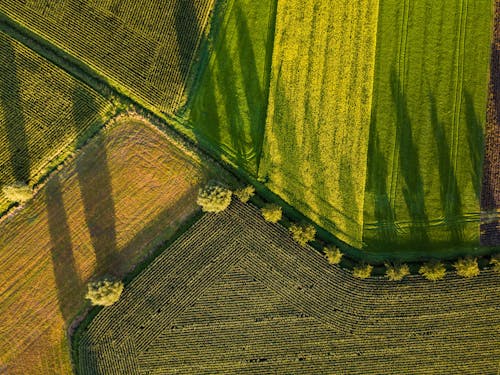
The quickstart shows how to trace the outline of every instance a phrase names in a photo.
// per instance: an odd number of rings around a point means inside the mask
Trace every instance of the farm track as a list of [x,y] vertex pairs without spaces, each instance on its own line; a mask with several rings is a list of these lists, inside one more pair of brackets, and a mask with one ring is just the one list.
[[481,244],[489,246],[500,246],[500,134],[500,0],[495,0],[495,16],[491,49],[490,72],[489,95],[486,128],[485,151],[481,198],[481,208],[483,212],[492,213],[496,213],[497,218],[492,221],[482,223],[481,228]]
[[131,283],[118,303],[101,311],[85,329],[78,348],[79,354],[78,369],[80,375],[99,373],[113,374],[224,373],[270,373],[339,372],[349,374],[385,373],[448,374],[452,373],[495,374],[498,365],[500,322],[498,277],[490,271],[483,271],[479,277],[467,280],[450,273],[444,281],[433,283],[413,275],[402,282],[391,282],[380,279],[357,280],[347,271],[330,265],[313,248],[297,246],[283,226],[266,223],[253,206],[233,202],[229,209],[219,214],[207,214],[167,249]]

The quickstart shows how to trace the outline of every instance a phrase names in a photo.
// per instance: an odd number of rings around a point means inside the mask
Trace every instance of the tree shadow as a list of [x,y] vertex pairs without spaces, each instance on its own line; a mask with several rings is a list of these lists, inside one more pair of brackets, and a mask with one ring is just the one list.
[[[462,215],[462,203],[457,179],[454,166],[451,159],[451,149],[446,138],[446,131],[444,123],[439,121],[437,103],[433,94],[429,92],[430,114],[430,120],[432,127],[438,158],[438,166],[440,182],[440,196],[444,214],[445,223],[450,233],[452,243],[459,244],[463,239],[464,224],[459,221]],[[471,141],[469,141],[470,147],[478,147],[471,145]]]
[[4,37],[0,36],[0,104],[4,110],[4,125],[8,145],[10,161],[13,177],[17,182],[21,182],[28,183],[30,176],[30,162],[28,146],[28,141],[25,129],[25,120],[22,108],[20,82],[17,76],[17,68],[15,52],[10,42]]
[[[115,209],[110,174],[108,167],[105,137],[98,134],[92,141],[92,148],[80,153],[76,160],[76,168],[81,196],[83,201],[86,223],[89,231],[97,262],[97,272],[110,268],[119,260],[116,239]],[[77,87],[73,93],[73,113],[76,129],[80,128],[76,125],[88,116],[93,116],[98,110],[95,101],[81,88]]]
[[69,323],[75,312],[74,307],[75,293],[80,293],[81,287],[81,281],[76,266],[72,250],[71,237],[62,195],[61,186],[58,175],[54,175],[47,183],[45,190],[45,199],[48,218],[48,223],[51,242],[51,250],[52,260],[58,296],[59,307],[65,322]]
[[177,41],[178,51],[177,49],[179,59],[178,63],[178,67],[182,82],[186,82],[190,70],[192,59],[197,47],[198,38],[201,32],[201,28],[198,21],[197,11],[195,6],[195,2],[191,0],[175,0],[175,14],[174,19],[175,25],[175,32]]
[[404,199],[411,219],[409,236],[412,242],[417,242],[423,245],[429,243],[428,228],[428,219],[425,206],[425,197],[423,181],[420,171],[420,165],[417,145],[413,142],[413,136],[406,95],[402,90],[401,82],[394,67],[391,70],[391,89],[393,100],[397,112],[396,134],[396,138],[398,142],[399,169],[404,181],[402,189]]

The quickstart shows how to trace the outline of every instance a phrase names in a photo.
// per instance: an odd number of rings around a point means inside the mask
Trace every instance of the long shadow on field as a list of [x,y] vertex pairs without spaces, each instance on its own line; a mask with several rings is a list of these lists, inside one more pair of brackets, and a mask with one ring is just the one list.
[[10,162],[13,176],[17,182],[28,182],[30,173],[30,162],[28,146],[28,141],[25,129],[25,119],[22,110],[22,103],[20,89],[20,82],[17,77],[15,53],[12,45],[7,39],[0,36],[0,105],[3,109],[3,115],[6,138],[10,155]]
[[[88,149],[76,159],[76,169],[78,176],[79,185],[84,207],[86,222],[91,238],[97,261],[97,272],[115,264],[119,260],[116,243],[115,212],[111,179],[108,167],[105,140],[102,135],[98,135],[92,142],[92,149]],[[85,121],[86,117],[97,112],[97,108],[93,99],[80,88],[76,88],[73,94],[73,114],[76,128],[80,121]]]
[[187,79],[193,55],[196,49],[198,38],[201,32],[194,0],[178,0],[174,2],[175,4],[175,32],[176,34],[179,58],[178,67],[183,83]]
[[402,92],[402,85],[394,67],[391,71],[391,87],[392,95],[397,114],[396,134],[399,145],[399,171],[404,180],[404,184],[402,188],[403,196],[411,219],[410,228],[410,238],[412,242],[417,242],[422,245],[429,242],[428,231],[428,219],[425,206],[425,197],[423,181],[420,171],[419,152],[416,145],[413,140],[412,127],[411,121],[409,114],[406,94]]
[[436,144],[438,159],[438,165],[440,180],[440,194],[444,215],[445,222],[451,236],[452,243],[459,244],[463,238],[463,225],[460,221],[462,214],[462,205],[458,183],[451,157],[451,149],[446,138],[446,132],[444,124],[438,119],[438,110],[435,97],[429,93],[430,111],[430,119]]
[[[61,186],[58,175],[54,175],[48,182],[45,189],[45,198],[51,242],[51,248],[52,262],[58,294],[59,306],[64,319],[68,323],[75,313],[74,306],[71,302],[76,300],[74,293],[80,293],[81,285],[72,250],[72,246],[69,226],[62,196]],[[84,296],[80,296],[82,300]]]

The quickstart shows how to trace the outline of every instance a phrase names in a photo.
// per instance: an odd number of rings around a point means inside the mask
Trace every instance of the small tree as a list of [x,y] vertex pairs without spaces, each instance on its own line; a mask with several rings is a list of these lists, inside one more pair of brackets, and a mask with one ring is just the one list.
[[410,274],[409,266],[406,264],[395,264],[385,263],[386,269],[386,270],[385,274],[388,279],[392,281],[399,281]]
[[124,287],[122,281],[116,281],[109,279],[104,279],[97,281],[91,282],[88,284],[88,288],[86,296],[86,299],[89,299],[93,305],[105,306],[109,306],[113,304],[118,301],[122,292]]
[[453,265],[456,270],[458,275],[464,277],[469,278],[473,277],[478,276],[480,272],[479,267],[477,262],[477,258],[466,257],[464,258],[459,258]]
[[308,224],[304,225],[292,224],[289,229],[292,234],[293,239],[299,244],[303,246],[307,243],[314,240],[316,234],[316,230],[313,226]]
[[217,184],[209,184],[204,188],[200,190],[198,195],[197,202],[202,208],[203,212],[220,212],[226,209],[230,205],[232,192],[230,190],[223,187]]
[[16,184],[4,186],[2,190],[4,195],[9,201],[23,203],[31,199],[33,195],[33,191],[31,187],[24,183],[18,182]]
[[249,185],[245,187],[237,190],[234,193],[239,200],[244,203],[249,202],[250,198],[254,196],[255,192],[255,188],[253,186]]
[[494,272],[500,274],[500,254],[496,254],[491,257],[490,264],[491,265]]
[[446,274],[446,269],[444,265],[440,262],[438,261],[432,261],[425,263],[420,267],[419,272],[422,276],[429,280],[434,281],[440,280],[444,278]]
[[262,208],[261,212],[265,220],[272,223],[277,223],[282,217],[282,209],[280,206],[273,204],[268,204]]
[[358,266],[353,268],[353,276],[360,279],[365,279],[370,277],[373,269],[373,266],[369,264],[362,264]]
[[327,247],[324,247],[323,251],[325,255],[325,256],[330,264],[339,264],[342,258],[343,254],[336,246],[331,246]]

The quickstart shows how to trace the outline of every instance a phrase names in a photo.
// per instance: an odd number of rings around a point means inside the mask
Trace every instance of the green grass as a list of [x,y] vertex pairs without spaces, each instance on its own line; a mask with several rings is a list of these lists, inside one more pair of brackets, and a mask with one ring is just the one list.
[[[113,107],[110,102],[82,83],[7,35],[0,32],[0,186],[10,185],[17,181],[28,183],[32,186],[38,183],[49,171],[75,148],[84,139],[103,124],[104,119],[110,115]],[[8,208],[9,204],[5,197],[0,194],[0,215]]]
[[323,0],[291,0],[278,3],[275,43],[273,55],[269,102],[263,156],[259,176],[268,181],[268,187],[286,201],[342,240],[359,248],[362,244],[363,204],[369,129],[369,121],[374,65],[378,2],[374,0],[365,0],[360,3],[344,0],[331,7],[331,2]]
[[264,132],[269,76],[269,69],[274,31],[274,19],[276,0],[266,0],[257,2],[248,0],[229,0],[219,4],[212,31],[213,38],[209,40],[208,47],[210,56],[198,83],[190,105],[189,123],[200,143],[216,153],[224,156],[239,167],[243,167],[255,175],[259,162]]
[[483,136],[485,123],[492,11],[491,0],[470,1],[446,0],[437,2],[430,0],[416,2],[412,1],[380,0],[376,63],[368,159],[368,173],[365,192],[363,240],[367,250],[375,252],[389,252],[424,256],[464,252],[463,247],[479,246],[479,200],[484,146]]

